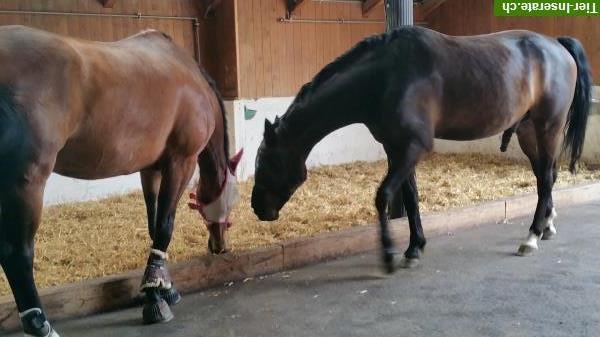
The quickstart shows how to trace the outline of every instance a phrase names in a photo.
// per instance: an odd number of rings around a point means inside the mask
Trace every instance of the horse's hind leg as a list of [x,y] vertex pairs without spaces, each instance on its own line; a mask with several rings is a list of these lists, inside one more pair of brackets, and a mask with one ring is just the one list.
[[[536,133],[532,120],[528,118],[521,123],[517,131],[517,135],[519,142],[519,144],[523,152],[528,158],[530,162],[534,175],[538,180],[538,166],[539,164]],[[548,240],[556,234],[556,229],[553,222],[557,215],[553,203],[552,198],[549,198],[545,216],[545,221],[546,223],[542,237],[543,240]],[[552,183],[554,184],[557,178],[556,159],[552,166]]]
[[[151,169],[147,169],[140,172],[143,192],[147,213],[149,235],[152,241],[154,241],[156,228],[157,208],[158,198],[162,177],[161,171],[153,168]],[[173,283],[169,289],[161,289],[160,292],[161,298],[164,299],[169,306],[178,304],[181,298]]]
[[411,268],[417,265],[421,254],[424,249],[426,242],[421,223],[418,202],[418,193],[415,174],[414,170],[403,183],[401,189],[403,194],[403,198],[408,217],[410,230],[410,240],[408,249],[404,252],[404,257],[400,263],[400,267],[405,268]]
[[552,197],[552,190],[556,177],[556,154],[561,132],[561,125],[560,120],[544,120],[540,122],[533,122],[537,153],[537,160],[531,162],[536,174],[538,197],[538,202],[534,216],[533,222],[530,228],[530,233],[527,239],[519,248],[518,255],[528,255],[538,249],[537,241],[542,237],[546,228],[551,228],[555,214]]
[[141,181],[144,199],[147,211],[148,227],[150,237],[153,241],[156,228],[157,204],[161,181],[161,171],[157,169],[148,169],[140,171]]
[[375,204],[378,212],[381,233],[380,232],[383,255],[384,267],[388,273],[394,272],[394,259],[395,251],[393,242],[389,230],[389,225],[388,208],[391,200],[414,169],[419,157],[423,151],[423,147],[416,142],[412,142],[399,147],[394,147],[389,144],[384,145],[389,161],[388,173],[379,187],[376,196]]
[[43,311],[34,281],[33,272],[34,244],[34,236],[40,223],[43,204],[43,193],[46,180],[51,171],[51,165],[30,165],[23,180],[11,183],[0,190],[0,204],[2,208],[0,218],[0,261],[12,290],[26,336],[47,337],[57,337],[58,335],[49,324]]
[[[188,182],[193,174],[196,162],[196,157],[171,160],[163,170],[159,193],[157,198],[156,227],[154,234],[153,243],[149,257],[147,267],[142,281],[141,290],[146,293],[146,301],[143,311],[143,320],[145,324],[149,324],[169,321],[174,317],[166,300],[174,302],[179,301],[179,296],[173,288],[171,279],[166,266],[167,250],[170,243],[174,226],[175,215],[178,202],[185,189]],[[171,293],[175,298],[169,298]]]

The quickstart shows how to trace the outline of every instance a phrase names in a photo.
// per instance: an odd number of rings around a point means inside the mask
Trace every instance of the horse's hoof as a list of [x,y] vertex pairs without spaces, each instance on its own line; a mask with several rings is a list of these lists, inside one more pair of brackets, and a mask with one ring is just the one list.
[[519,248],[517,254],[517,256],[523,256],[521,257],[533,255],[532,254],[539,248],[529,245],[525,244],[522,244]]
[[391,274],[394,273],[395,269],[394,262],[394,256],[395,254],[391,252],[384,252],[383,262],[384,264],[384,269],[387,274]]
[[146,324],[164,323],[168,322],[174,318],[174,316],[169,306],[165,300],[161,299],[159,301],[152,303],[148,302],[144,304],[143,311],[143,323]]
[[406,269],[410,269],[418,266],[420,262],[420,259],[418,258],[409,258],[403,257],[399,264],[400,269],[401,268]]
[[550,227],[548,227],[544,229],[543,234],[541,238],[543,240],[550,240],[554,238],[557,232],[555,231],[557,230]]
[[169,306],[173,306],[177,304],[181,301],[182,298],[180,294],[175,288],[173,285],[170,289],[161,289],[159,293],[161,298],[166,301],[166,302]]

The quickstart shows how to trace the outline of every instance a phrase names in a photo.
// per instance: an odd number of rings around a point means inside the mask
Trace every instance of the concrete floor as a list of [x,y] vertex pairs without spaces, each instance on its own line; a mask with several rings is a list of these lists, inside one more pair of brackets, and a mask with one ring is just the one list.
[[600,202],[591,204],[558,210],[557,225],[560,234],[554,241],[542,242],[541,249],[535,256],[524,258],[514,256],[519,241],[528,232],[529,218],[516,220],[509,224],[489,225],[430,240],[422,264],[414,270],[400,270],[391,276],[381,275],[377,254],[367,254],[266,277],[248,280],[197,294],[185,296],[183,302],[174,308],[175,319],[166,325],[141,326],[141,308],[138,308],[55,324],[62,337],[84,336],[88,337],[181,336],[328,336],[458,336],[600,336]]

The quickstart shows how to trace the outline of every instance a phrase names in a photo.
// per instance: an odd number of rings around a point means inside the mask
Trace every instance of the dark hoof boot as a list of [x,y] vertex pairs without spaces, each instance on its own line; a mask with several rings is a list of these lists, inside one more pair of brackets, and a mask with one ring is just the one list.
[[419,258],[407,258],[405,256],[401,261],[400,260],[399,267],[405,269],[409,269],[414,268],[418,266],[420,261]]
[[181,296],[174,286],[173,286],[169,289],[161,289],[160,292],[160,296],[169,306],[173,306],[177,304],[181,301]]
[[146,324],[165,323],[173,319],[175,317],[171,311],[169,306],[165,300],[161,299],[155,302],[145,302],[143,309],[143,323]]

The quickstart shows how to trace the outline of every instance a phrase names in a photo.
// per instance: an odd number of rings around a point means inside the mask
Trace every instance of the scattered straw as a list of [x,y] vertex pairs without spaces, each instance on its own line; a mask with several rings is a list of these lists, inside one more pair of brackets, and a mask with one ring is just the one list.
[[[84,202],[45,208],[43,222],[37,235],[35,269],[37,283],[40,288],[113,274],[144,266],[150,241],[147,232],[145,209],[140,193],[93,202]],[[371,163],[357,162],[352,164],[325,167],[310,171],[308,180],[282,210],[280,220],[272,223],[258,222],[249,206],[252,181],[241,184],[241,201],[233,215],[234,225],[230,231],[229,242],[231,248],[236,251],[262,246],[290,238],[313,235],[320,232],[334,231],[353,226],[375,222],[374,192],[386,169],[385,162]],[[535,191],[535,181],[528,164],[511,161],[502,157],[477,155],[430,155],[418,167],[418,180],[422,212],[465,206],[507,196]],[[183,261],[206,253],[207,232],[198,215],[187,209],[186,200],[182,200],[177,214],[176,229],[169,251],[172,262]],[[575,177],[561,170],[557,186],[564,186],[579,182],[600,179],[600,172],[581,168]],[[9,290],[4,275],[0,273],[0,294],[8,294]]]

